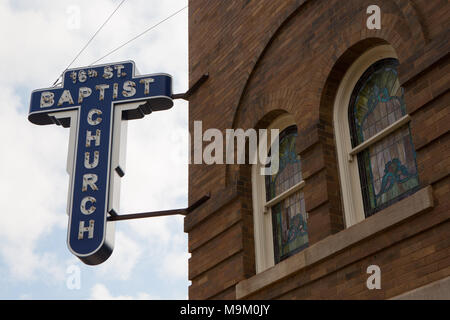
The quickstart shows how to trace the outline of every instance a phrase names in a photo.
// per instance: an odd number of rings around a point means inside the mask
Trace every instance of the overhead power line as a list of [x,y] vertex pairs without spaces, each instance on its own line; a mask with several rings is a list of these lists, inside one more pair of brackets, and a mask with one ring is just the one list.
[[82,48],[68,65],[61,73],[58,77],[53,84],[54,87],[67,69],[68,70],[71,65],[76,61],[81,54],[88,46],[96,36],[103,28],[117,11],[122,5],[126,0],[122,0],[115,9],[108,17],[104,22],[97,30]]
[[142,36],[149,31],[155,28],[166,21],[173,17],[187,8],[189,7],[187,6],[186,6],[181,9],[175,12],[169,16],[154,25],[153,25],[142,32],[111,51],[95,61],[90,64],[89,66],[93,65],[122,48],[128,44]]

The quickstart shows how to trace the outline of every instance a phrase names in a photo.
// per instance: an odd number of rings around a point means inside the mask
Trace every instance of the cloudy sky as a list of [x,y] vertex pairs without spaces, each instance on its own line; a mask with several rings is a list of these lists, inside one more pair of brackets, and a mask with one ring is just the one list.
[[[69,177],[66,172],[69,130],[54,125],[38,126],[31,124],[27,118],[31,90],[49,87],[122,0],[74,0],[62,1],[0,0],[0,37],[1,41],[0,114],[0,299],[186,299],[188,291],[187,266],[187,236],[183,231],[183,218],[179,216],[116,222],[115,250],[109,260],[98,266],[86,266],[70,253],[66,244],[67,223],[66,206]],[[121,196],[121,214],[186,207],[187,203],[187,180],[188,138],[187,134],[188,104],[178,99],[171,110],[157,113],[129,123],[126,176],[122,179]],[[162,72],[172,74],[174,81],[174,93],[186,92],[188,75],[188,19],[187,9],[98,63],[134,60],[141,74]],[[79,67],[88,65],[149,27],[187,5],[187,0],[127,0],[73,65]],[[79,288],[69,285],[78,269],[80,277]]]

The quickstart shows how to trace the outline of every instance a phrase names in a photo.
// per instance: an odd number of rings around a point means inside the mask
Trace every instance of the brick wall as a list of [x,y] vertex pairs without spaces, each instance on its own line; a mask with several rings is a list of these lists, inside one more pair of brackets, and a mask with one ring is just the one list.
[[[376,45],[387,43],[393,46],[399,57],[399,71],[411,120],[411,131],[416,149],[419,178],[422,186],[432,185],[435,205],[432,210],[358,244],[357,248],[351,248],[258,292],[252,298],[388,298],[450,275],[449,242],[449,182],[450,154],[448,129],[450,117],[448,92],[450,76],[448,39],[450,15],[448,1],[402,0],[377,1],[351,0],[288,0],[284,1],[258,0],[190,0],[189,5],[189,78],[191,86],[203,73],[209,73],[209,79],[189,98],[190,131],[193,136],[193,121],[202,120],[204,128],[265,128],[279,113],[288,112],[294,116],[299,132],[297,151],[303,159],[303,173],[306,185],[304,190],[308,220],[310,245],[344,229],[332,118],[334,95],[345,71],[360,54]],[[185,230],[189,235],[189,279],[193,282],[188,291],[191,299],[236,299],[235,285],[240,281],[252,277],[255,272],[250,166],[244,165],[193,165],[189,169],[189,200],[191,204],[209,191],[212,199],[185,217]],[[383,271],[383,290],[366,290],[366,266],[376,262]],[[377,3],[382,11],[382,30],[367,30],[366,25],[366,7]]]

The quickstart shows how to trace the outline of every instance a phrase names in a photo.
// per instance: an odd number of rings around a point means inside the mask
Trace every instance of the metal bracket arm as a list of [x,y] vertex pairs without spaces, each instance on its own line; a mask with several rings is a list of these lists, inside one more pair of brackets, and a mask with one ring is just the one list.
[[189,90],[184,93],[177,94],[173,94],[172,97],[172,99],[183,99],[188,101],[190,96],[208,79],[209,75],[210,74],[206,73],[199,78]]
[[107,218],[108,221],[120,221],[125,220],[145,218],[154,217],[173,215],[181,214],[185,216],[211,198],[209,192],[190,206],[186,208],[178,209],[166,210],[149,212],[132,214],[118,215],[112,215]]

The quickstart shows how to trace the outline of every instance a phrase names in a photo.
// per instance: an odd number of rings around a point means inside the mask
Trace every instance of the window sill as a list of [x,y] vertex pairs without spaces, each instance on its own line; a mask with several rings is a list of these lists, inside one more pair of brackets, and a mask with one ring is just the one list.
[[326,238],[272,267],[266,270],[238,283],[236,287],[236,298],[241,299],[245,298],[254,293],[303,269],[323,260],[384,230],[400,223],[434,206],[431,186],[427,186],[408,197],[383,210],[359,223]]

